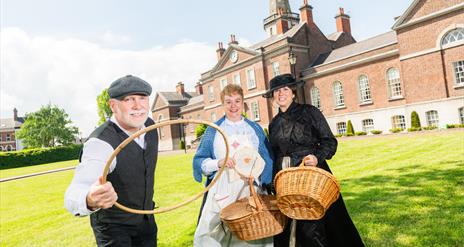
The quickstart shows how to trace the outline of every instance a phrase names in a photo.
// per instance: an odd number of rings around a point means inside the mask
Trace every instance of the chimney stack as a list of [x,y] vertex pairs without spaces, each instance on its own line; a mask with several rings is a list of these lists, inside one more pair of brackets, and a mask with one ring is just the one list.
[[304,0],[302,5],[299,10],[300,10],[300,20],[301,22],[305,22],[308,24],[314,24],[312,11],[313,7],[312,6],[308,4],[308,0]]
[[229,45],[232,44],[238,45],[238,40],[237,42],[236,38],[234,34],[231,34],[230,36],[230,40]]
[[14,121],[18,121],[18,112],[16,108],[15,107],[13,111],[14,113]]
[[203,95],[203,91],[202,84],[199,82],[197,82],[195,86],[195,90],[197,94],[202,95]]
[[224,47],[223,49],[223,44],[224,43],[220,42],[218,44],[218,49],[216,50],[217,54],[217,57],[218,61],[221,59],[225,51]]
[[351,34],[350,21],[350,16],[349,16],[344,13],[344,9],[340,7],[339,10],[339,14],[335,16],[337,29],[337,32],[344,32],[348,34]]
[[288,21],[283,19],[284,11],[282,8],[279,8],[277,13],[279,16],[276,25],[276,33],[278,34],[282,34],[289,30],[289,28]]
[[178,84],[176,86],[176,92],[182,96],[184,96],[185,91],[184,88],[184,84],[182,82],[178,82]]

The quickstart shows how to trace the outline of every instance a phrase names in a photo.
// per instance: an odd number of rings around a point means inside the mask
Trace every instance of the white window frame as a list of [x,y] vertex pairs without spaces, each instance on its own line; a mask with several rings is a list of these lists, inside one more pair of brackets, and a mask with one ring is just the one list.
[[222,91],[225,87],[226,85],[227,87],[228,81],[227,83],[227,78],[222,78],[222,80],[221,78],[219,82],[220,84],[220,88]]
[[211,116],[210,114],[211,118],[211,121],[214,122],[216,121],[217,117],[215,112],[211,112]]
[[251,115],[254,121],[258,121],[260,120],[259,105],[257,101],[255,101],[250,103],[250,109]]
[[392,129],[398,128],[403,130],[406,129],[406,124],[404,115],[394,115],[396,116],[392,116],[391,121],[392,119]]
[[400,98],[404,97],[402,95],[401,81],[400,76],[399,69],[392,67],[393,68],[389,68],[386,72],[387,83],[388,87],[389,97],[391,99]]
[[459,115],[460,124],[464,124],[464,107],[462,107],[458,109]]
[[[163,127],[159,127],[159,137],[161,140],[163,136],[164,138],[164,134]],[[162,122],[164,117],[162,116],[164,115],[160,114],[158,116],[158,123],[161,123]]]
[[429,127],[433,126],[438,127],[439,125],[439,116],[437,111],[435,110],[431,110],[426,112],[426,118],[427,124]]
[[241,86],[241,80],[240,73],[237,73],[233,75],[233,83],[237,85]]
[[360,103],[368,103],[372,102],[371,94],[370,90],[369,81],[368,77],[365,75],[361,75],[358,77],[358,81],[359,99]]
[[280,75],[280,66],[279,62],[275,61],[276,62],[272,62],[272,71],[273,77]]
[[6,135],[6,140],[7,142],[11,141],[12,137],[11,139],[11,135],[12,134],[8,133]]
[[213,85],[208,85],[208,98],[210,102],[211,102],[215,100],[214,89],[212,86]]
[[343,86],[341,82],[339,81],[335,81],[333,84],[333,91],[335,107],[337,108],[340,107],[344,107],[345,105],[344,99]]
[[452,43],[464,40],[464,28],[460,27],[455,29],[454,29],[445,34],[443,38],[442,39],[441,45],[443,46],[448,45]]
[[455,81],[456,86],[464,86],[464,60],[459,61],[453,62],[453,66]]
[[[192,123],[188,124],[190,125],[190,133],[194,133],[195,131],[195,125],[197,124]],[[189,120],[192,120],[193,118],[193,116],[189,116]]]
[[366,119],[362,120],[362,127],[364,132],[369,133],[370,133],[370,131],[374,130],[374,123],[373,119]]
[[247,83],[247,87],[249,90],[252,89],[256,88],[256,81],[254,68],[250,68],[252,69],[247,69],[246,71]]
[[320,93],[319,89],[315,86],[312,86],[310,90],[311,104],[319,109],[320,109],[321,105],[320,97]]
[[338,122],[337,124],[336,122],[337,134],[341,134],[342,135],[346,134],[347,129],[347,125],[346,122]]

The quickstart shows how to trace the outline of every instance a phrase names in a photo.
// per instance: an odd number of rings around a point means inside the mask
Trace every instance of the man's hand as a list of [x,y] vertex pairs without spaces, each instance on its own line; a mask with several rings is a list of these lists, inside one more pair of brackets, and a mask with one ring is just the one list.
[[87,207],[93,211],[100,208],[106,209],[112,207],[117,200],[117,195],[111,183],[111,182],[102,183],[103,179],[102,177],[99,177],[98,181],[91,185],[89,192],[86,197]]
[[[235,165],[235,161],[231,158],[230,157],[225,165],[225,166],[229,168],[233,168]],[[219,159],[218,166],[220,169],[224,164],[225,159],[221,159],[220,161]]]
[[309,154],[311,155],[307,155],[304,159],[304,165],[307,166],[317,166],[318,162],[318,160],[316,156]]

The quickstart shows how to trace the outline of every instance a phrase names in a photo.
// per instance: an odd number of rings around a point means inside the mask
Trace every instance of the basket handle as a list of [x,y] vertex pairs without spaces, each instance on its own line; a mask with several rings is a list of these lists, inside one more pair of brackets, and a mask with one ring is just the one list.
[[258,211],[262,211],[263,208],[262,203],[259,197],[256,192],[253,184],[254,180],[254,177],[250,176],[249,178],[248,176],[248,181],[250,189],[251,195],[252,201],[253,199],[255,206],[256,204],[256,210]]
[[[207,121],[190,119],[179,119],[175,120],[171,120],[165,121],[151,125],[145,128],[138,131],[130,136],[121,143],[113,152],[109,158],[104,168],[102,178],[102,183],[106,183],[109,170],[111,164],[114,159],[125,146],[126,146],[133,140],[144,133],[167,125],[188,123],[205,124],[215,129],[220,133],[224,140],[226,148],[225,163],[227,163],[229,156],[229,147],[227,138],[224,131],[220,127],[213,123]],[[169,207],[155,209],[153,210],[141,210],[130,208],[121,204],[117,202],[114,205],[120,209],[127,212],[137,214],[156,214],[166,212],[173,210],[190,203],[199,198],[211,188],[216,182],[220,176],[223,172],[226,166],[222,166],[217,172],[214,178],[208,186],[201,192],[189,198],[185,201]]]

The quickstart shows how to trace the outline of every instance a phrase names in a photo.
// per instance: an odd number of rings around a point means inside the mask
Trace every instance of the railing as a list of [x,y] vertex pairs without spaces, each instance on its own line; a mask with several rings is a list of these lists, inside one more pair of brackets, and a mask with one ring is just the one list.
[[290,13],[284,13],[281,15],[277,14],[273,14],[263,20],[264,24],[266,24],[275,20],[276,19],[281,18],[279,17],[290,19],[298,20],[299,18],[299,14],[288,12]]

